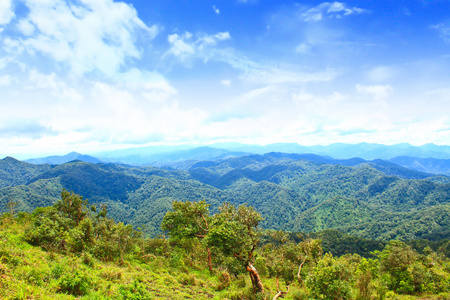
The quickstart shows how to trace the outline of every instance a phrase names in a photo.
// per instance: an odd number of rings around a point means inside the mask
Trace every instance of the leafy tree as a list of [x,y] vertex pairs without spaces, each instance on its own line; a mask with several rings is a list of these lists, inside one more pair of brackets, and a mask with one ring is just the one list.
[[343,258],[334,258],[331,254],[327,253],[318,263],[316,267],[308,279],[307,284],[311,290],[312,295],[317,299],[336,300],[340,300],[351,299],[351,287],[349,281],[351,274],[347,261]]
[[379,261],[376,259],[366,258],[362,258],[357,267],[355,274],[357,278],[356,280],[357,296],[357,300],[370,300],[373,292],[375,290],[374,281],[378,275]]
[[[187,202],[175,201],[172,202],[172,211],[167,212],[164,217],[161,225],[162,229],[168,231],[172,240],[195,239],[203,240],[209,232],[209,225],[210,221],[209,210],[209,206],[204,199],[198,202],[185,201]],[[208,262],[209,270],[212,271],[211,251],[209,246],[207,247],[208,257]]]
[[93,248],[94,255],[99,258],[105,261],[112,260],[115,258],[119,258],[123,261],[123,255],[131,251],[136,237],[138,233],[134,231],[131,225],[125,225],[121,222],[117,223],[112,219],[105,217],[100,220],[93,230],[96,242]]
[[85,251],[93,253],[98,258],[105,260],[112,260],[116,258],[123,260],[124,254],[131,252],[138,233],[134,231],[131,225],[126,225],[123,223],[117,223],[112,219],[106,217],[107,211],[105,205],[97,215],[95,207],[91,207],[92,213],[90,213],[87,207],[88,201],[83,199],[81,196],[63,190],[61,193],[61,199],[50,207],[36,209],[31,216],[33,223],[25,232],[25,238],[30,244],[40,246],[48,250],[56,250],[77,253]]
[[264,288],[258,272],[253,264],[255,259],[254,254],[259,242],[259,237],[257,228],[259,223],[262,219],[261,215],[251,207],[245,205],[241,205],[237,208],[233,205],[226,203],[219,208],[220,212],[214,216],[208,234],[205,238],[207,245],[219,249],[226,255],[234,256],[245,268],[249,273],[254,290],[260,293],[264,292]]
[[399,293],[413,293],[414,289],[414,283],[413,276],[409,268],[411,266],[417,261],[418,255],[411,247],[400,241],[390,241],[383,251],[379,254],[381,271],[387,273],[386,281],[387,279],[389,289]]
[[[263,253],[269,273],[269,275],[276,278],[277,286],[277,293],[274,298],[275,299],[282,297],[289,292],[289,288],[296,278],[298,282],[302,287],[303,283],[302,272],[308,261],[310,266],[315,264],[322,254],[321,241],[309,239],[298,242],[293,241],[291,235],[288,233],[280,231],[266,231],[265,236],[266,240],[271,240],[263,246]],[[287,290],[285,291],[280,290],[279,285],[279,280],[282,279],[286,286]]]
[[87,214],[87,208],[88,200],[83,199],[83,197],[76,194],[72,192],[68,192],[67,190],[63,189],[61,193],[61,199],[56,202],[54,206],[59,212],[63,216],[71,219],[76,222],[77,226],[84,218]]

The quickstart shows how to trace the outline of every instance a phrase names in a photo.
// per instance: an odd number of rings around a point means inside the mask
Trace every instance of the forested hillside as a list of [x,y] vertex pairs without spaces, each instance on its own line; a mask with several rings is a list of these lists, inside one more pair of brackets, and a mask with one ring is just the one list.
[[78,161],[57,165],[33,165],[10,158],[0,159],[0,172],[5,175],[0,177],[0,211],[7,212],[7,202],[18,202],[17,211],[31,211],[37,207],[52,205],[56,202],[63,188],[81,195],[94,204],[99,203],[107,205],[109,215],[120,221],[139,227],[144,227],[146,232],[154,236],[160,233],[160,226],[163,216],[171,206],[172,201],[195,201],[206,200],[211,206],[211,211],[215,213],[220,205],[227,202],[237,205],[245,203],[257,209],[263,216],[262,227],[267,229],[288,230],[311,232],[333,228],[359,236],[374,239],[386,239],[399,238],[403,239],[420,238],[437,239],[450,237],[450,184],[448,178],[414,171],[383,161],[366,162],[356,159],[346,161],[346,166],[331,159],[312,155],[294,155],[278,153],[270,153],[265,155],[252,155],[213,161],[186,162],[179,168],[134,167],[115,164],[94,164]]

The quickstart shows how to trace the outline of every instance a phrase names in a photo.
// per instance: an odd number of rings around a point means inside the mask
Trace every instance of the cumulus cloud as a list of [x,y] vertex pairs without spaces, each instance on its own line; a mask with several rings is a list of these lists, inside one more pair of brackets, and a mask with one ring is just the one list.
[[118,72],[128,59],[140,58],[141,51],[136,44],[136,37],[143,34],[150,40],[156,36],[159,30],[156,25],[149,27],[138,18],[136,10],[130,5],[120,2],[115,2],[111,0],[88,0],[76,3],[66,2],[61,0],[43,1],[28,0],[24,2],[29,10],[28,16],[19,22],[18,27],[26,37],[23,39],[23,43],[30,52],[38,52],[51,57],[57,61],[67,64],[71,70],[78,74],[90,72],[97,72],[112,77]]
[[211,35],[203,34],[197,34],[194,36],[191,32],[186,32],[182,35],[176,34],[172,34],[168,36],[168,41],[170,45],[170,48],[164,55],[165,58],[172,56],[185,63],[190,63],[190,60],[196,57],[207,59],[212,56],[214,48],[219,42],[224,41],[231,39],[229,32],[220,32],[216,34]]
[[0,25],[4,25],[9,23],[14,17],[15,15],[13,11],[12,5],[12,1],[10,0],[1,0],[0,3]]
[[218,15],[220,14],[220,10],[214,5],[212,7],[215,13]]
[[309,9],[300,15],[300,19],[305,22],[315,22],[320,21],[326,18],[341,18],[345,16],[367,12],[367,10],[361,8],[355,7],[349,7],[345,4],[340,2],[323,2],[317,6]]
[[173,34],[168,36],[168,41],[171,46],[169,51],[165,54],[167,55],[170,54],[183,60],[187,57],[193,54],[195,54],[195,45],[192,44],[188,41],[191,39],[192,35],[191,33],[187,32],[183,35]]

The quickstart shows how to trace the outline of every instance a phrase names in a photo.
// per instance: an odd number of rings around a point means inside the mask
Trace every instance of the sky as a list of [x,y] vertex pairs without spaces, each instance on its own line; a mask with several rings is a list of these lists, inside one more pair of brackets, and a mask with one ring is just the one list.
[[250,144],[293,142],[303,145],[326,145],[334,143],[401,143],[450,145],[450,0],[312,1],[252,0],[136,0],[123,1],[101,0],[0,0],[0,156],[29,157],[66,153],[73,151],[84,153],[153,145],[209,144],[220,142],[238,142]]

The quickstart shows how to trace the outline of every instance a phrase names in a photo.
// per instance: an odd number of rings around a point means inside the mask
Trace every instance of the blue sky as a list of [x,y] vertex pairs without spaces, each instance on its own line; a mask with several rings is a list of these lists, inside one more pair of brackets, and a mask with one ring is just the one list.
[[26,156],[42,154],[61,154],[72,151],[88,153],[112,149],[161,144],[204,144],[227,141],[263,144],[282,142],[295,142],[304,145],[365,142],[391,144],[407,142],[416,145],[431,143],[450,145],[450,2],[446,0],[348,1],[198,0],[115,1],[109,0],[0,0],[0,155]]

